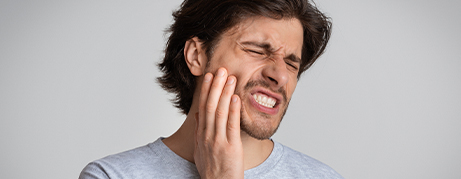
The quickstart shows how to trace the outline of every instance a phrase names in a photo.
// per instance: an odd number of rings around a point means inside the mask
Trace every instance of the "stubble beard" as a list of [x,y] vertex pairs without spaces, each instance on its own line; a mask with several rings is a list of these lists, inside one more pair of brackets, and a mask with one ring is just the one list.
[[[259,140],[263,140],[268,139],[275,134],[278,129],[283,118],[288,108],[289,101],[287,100],[286,91],[282,88],[275,92],[282,95],[284,103],[281,107],[283,111],[279,119],[277,119],[278,123],[276,127],[272,127],[270,120],[274,120],[271,115],[258,111],[258,113],[251,117],[256,117],[259,119],[245,119],[248,118],[251,116],[245,115],[245,108],[243,104],[241,106],[240,117],[240,126],[241,130],[250,136]],[[257,86],[262,86],[269,90],[269,84],[264,81],[249,81],[245,86],[242,94],[237,89],[236,94],[244,98],[243,94],[249,94],[248,92],[252,87]],[[259,120],[268,120],[262,122]],[[243,103],[243,99],[242,102]]]

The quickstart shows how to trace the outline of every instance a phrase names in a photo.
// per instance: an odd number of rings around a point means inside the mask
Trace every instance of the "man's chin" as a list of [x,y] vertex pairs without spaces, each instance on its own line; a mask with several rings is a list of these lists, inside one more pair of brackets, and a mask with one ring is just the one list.
[[274,132],[270,133],[260,133],[249,130],[247,130],[243,128],[241,130],[247,134],[249,136],[256,139],[261,140],[265,140],[270,139],[275,132],[276,130]]
[[241,119],[241,125],[240,123],[241,128],[241,132],[242,131],[249,135],[249,136],[259,140],[264,140],[268,139],[274,135],[277,130],[279,126],[280,122],[278,123],[276,127],[274,127],[269,124],[264,124],[258,123],[254,121],[251,123],[250,124],[247,120]]
[[[241,113],[240,116],[241,116],[240,123],[241,131],[245,132],[249,136],[259,140],[265,140],[271,138],[275,133],[278,129],[281,122],[286,112],[287,108],[285,107],[281,115],[277,117],[262,112],[256,111],[247,111],[244,105],[242,105]],[[273,124],[274,120],[278,120],[276,124]]]

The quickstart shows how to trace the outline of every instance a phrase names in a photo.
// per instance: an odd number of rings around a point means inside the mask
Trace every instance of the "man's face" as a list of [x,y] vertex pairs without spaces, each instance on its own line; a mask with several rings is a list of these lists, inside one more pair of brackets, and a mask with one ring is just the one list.
[[241,113],[241,126],[242,130],[251,136],[258,139],[266,139],[272,136],[277,129],[288,106],[289,102],[297,84],[297,75],[299,70],[303,41],[303,29],[298,19],[287,19],[279,20],[263,17],[256,17],[245,20],[234,28],[224,33],[221,39],[216,45],[209,65],[207,71],[214,72],[220,67],[226,68],[229,75],[233,75],[237,77],[237,84],[235,93],[240,97],[242,102]]

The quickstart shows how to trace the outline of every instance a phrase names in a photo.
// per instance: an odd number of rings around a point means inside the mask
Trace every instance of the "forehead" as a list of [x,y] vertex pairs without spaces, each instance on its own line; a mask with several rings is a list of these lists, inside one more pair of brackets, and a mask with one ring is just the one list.
[[240,42],[248,41],[253,42],[257,42],[269,44],[273,49],[278,49],[282,48],[285,54],[290,53],[297,55],[300,58],[302,49],[303,41],[303,29],[299,20],[295,18],[287,19],[281,19],[279,20],[266,17],[259,16],[250,18],[244,20],[228,31],[223,34],[223,40],[228,37],[228,40]]

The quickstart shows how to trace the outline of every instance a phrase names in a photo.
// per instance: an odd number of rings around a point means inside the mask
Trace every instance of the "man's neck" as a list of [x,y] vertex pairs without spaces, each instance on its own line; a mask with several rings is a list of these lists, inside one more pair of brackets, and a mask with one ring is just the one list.
[[[194,163],[195,135],[195,121],[194,116],[195,112],[190,112],[185,121],[182,125],[174,134],[169,137],[164,139],[163,141],[165,145],[178,155],[188,161]],[[268,158],[272,151],[274,145],[272,141],[268,139],[264,140],[259,140],[249,136],[243,132],[241,133],[244,155],[244,168],[245,170],[253,168],[264,162]]]

